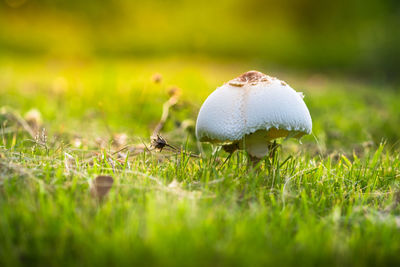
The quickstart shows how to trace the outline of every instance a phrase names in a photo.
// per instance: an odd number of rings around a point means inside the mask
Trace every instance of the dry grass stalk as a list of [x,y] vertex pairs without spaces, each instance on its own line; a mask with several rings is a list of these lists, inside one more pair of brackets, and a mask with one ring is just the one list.
[[168,100],[163,104],[163,109],[161,118],[159,122],[156,126],[153,132],[152,136],[153,138],[157,137],[160,132],[164,126],[168,118],[170,108],[174,106],[178,101],[179,97],[179,90],[177,89],[175,89]]

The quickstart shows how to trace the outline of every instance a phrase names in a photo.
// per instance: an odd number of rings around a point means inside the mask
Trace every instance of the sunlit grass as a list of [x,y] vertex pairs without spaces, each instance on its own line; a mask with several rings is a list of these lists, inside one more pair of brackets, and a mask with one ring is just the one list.
[[[400,236],[399,192],[400,162],[397,140],[400,136],[397,130],[400,121],[398,92],[348,80],[283,72],[270,74],[279,76],[297,90],[305,92],[305,100],[313,118],[313,134],[303,139],[302,144],[292,141],[283,143],[274,159],[265,158],[256,169],[251,168],[244,152],[236,152],[225,162],[229,154],[204,144],[204,154],[199,158],[172,151],[148,151],[149,136],[160,117],[163,102],[168,98],[168,89],[178,86],[183,94],[174,108],[162,134],[173,145],[196,154],[200,152],[193,133],[193,124],[202,101],[217,86],[250,68],[248,64],[235,65],[228,62],[202,61],[190,62],[177,59],[163,61],[107,62],[78,62],[71,63],[48,61],[28,62],[24,65],[2,60],[0,79],[1,130],[0,147],[0,266],[34,265],[79,265],[200,266],[208,265],[233,266],[290,265],[303,266],[318,265],[361,266],[392,265],[399,262]],[[33,107],[42,112],[44,130],[31,137],[13,117],[21,117]],[[90,182],[100,173],[114,176],[114,185],[105,200],[99,201],[90,195]],[[158,84],[152,82],[153,73],[161,73],[164,79]],[[126,142],[117,136],[126,133]]]

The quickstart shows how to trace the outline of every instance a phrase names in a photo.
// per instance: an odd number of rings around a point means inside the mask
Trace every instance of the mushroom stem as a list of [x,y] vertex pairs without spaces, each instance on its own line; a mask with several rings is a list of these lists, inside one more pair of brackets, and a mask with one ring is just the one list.
[[260,159],[267,155],[269,151],[271,142],[269,140],[267,136],[265,131],[258,131],[246,136],[243,141],[241,149],[245,149],[248,153],[251,156]]

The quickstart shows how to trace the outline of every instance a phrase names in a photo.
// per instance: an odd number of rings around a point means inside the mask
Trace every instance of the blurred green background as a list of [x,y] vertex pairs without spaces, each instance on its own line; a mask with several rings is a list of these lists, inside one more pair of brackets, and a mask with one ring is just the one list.
[[[0,266],[70,265],[129,266],[136,262],[138,266],[207,266],[288,266],[400,266],[400,89],[398,70],[400,63],[400,0],[305,0],[289,1],[231,0],[211,1],[165,0],[130,1],[114,0],[0,0]],[[200,147],[194,134],[197,114],[206,97],[219,86],[252,68],[277,77],[305,95],[304,100],[313,118],[313,132],[300,140],[283,140],[277,161],[266,159],[259,171],[250,169],[243,153],[235,152],[233,157],[206,144]],[[171,91],[179,92],[179,101],[171,109],[161,134],[171,145],[204,156],[197,158],[165,149],[161,152],[145,150]],[[93,178],[100,174],[111,174],[115,179],[115,184],[104,204],[94,201],[89,193]]]
[[0,55],[18,57],[45,56],[83,59],[96,57],[119,58],[190,56],[252,60],[264,65],[281,66],[288,68],[314,70],[330,70],[349,73],[377,80],[395,80],[400,62],[400,0],[339,0],[331,1],[309,0],[279,1],[265,0],[223,0],[219,1],[161,0],[134,1],[112,0],[1,0],[0,5]]
[[[398,127],[400,122],[398,65],[400,67],[400,1],[390,0],[340,0],[334,1],[300,0],[289,1],[231,0],[213,1],[165,0],[134,1],[112,0],[68,0],[0,0],[0,106],[12,107],[22,114],[37,108],[41,113],[47,129],[58,134],[67,132],[74,136],[89,134],[105,137],[110,132],[125,132],[132,136],[148,136],[159,119],[163,103],[168,96],[167,91],[174,87],[182,88],[182,107],[166,126],[165,132],[173,130],[185,120],[195,121],[201,104],[216,87],[246,71],[256,69],[286,81],[297,91],[302,91],[313,118],[313,132],[322,147],[332,151],[341,150],[349,151],[368,142],[378,144],[383,140],[397,146],[400,135]],[[155,84],[151,77],[156,73],[161,73],[162,82]],[[305,143],[316,143],[313,135],[304,138]],[[185,139],[184,135],[176,139],[180,142]],[[192,142],[196,138],[191,131]]]

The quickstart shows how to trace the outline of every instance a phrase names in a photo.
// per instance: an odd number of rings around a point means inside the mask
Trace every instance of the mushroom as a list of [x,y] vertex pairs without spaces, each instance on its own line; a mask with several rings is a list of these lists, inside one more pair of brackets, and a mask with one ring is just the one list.
[[257,162],[268,153],[272,140],[279,138],[288,138],[293,137],[299,139],[306,134],[310,134],[312,129],[312,120],[308,109],[303,100],[303,94],[297,92],[286,83],[280,80],[257,71],[249,71],[232,80],[218,88],[206,99],[199,111],[196,126],[196,136],[202,142],[208,142],[222,146],[227,150],[243,149],[247,151],[253,162]]

